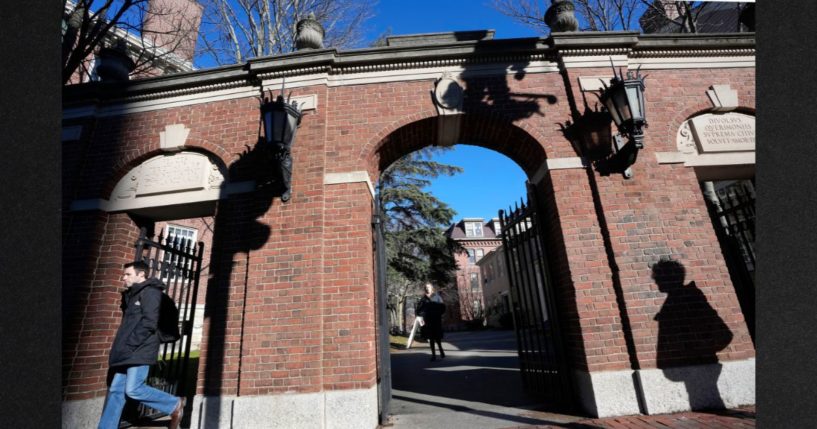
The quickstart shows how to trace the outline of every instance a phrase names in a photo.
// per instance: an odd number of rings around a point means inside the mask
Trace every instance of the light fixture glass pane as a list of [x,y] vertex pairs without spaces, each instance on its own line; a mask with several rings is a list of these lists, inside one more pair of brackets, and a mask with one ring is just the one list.
[[639,94],[640,92],[638,86],[627,86],[626,89],[628,104],[632,110],[632,118],[636,120],[643,118],[643,114],[641,111],[641,103],[639,99]]
[[264,128],[266,140],[269,142],[273,141],[273,135],[272,121],[273,113],[270,111],[264,111]]
[[297,117],[291,115],[287,115],[287,129],[284,138],[285,138],[284,143],[288,145],[292,145],[297,125]]
[[286,112],[282,110],[273,110],[273,117],[274,136],[273,141],[279,143],[283,141],[285,131],[286,117]]

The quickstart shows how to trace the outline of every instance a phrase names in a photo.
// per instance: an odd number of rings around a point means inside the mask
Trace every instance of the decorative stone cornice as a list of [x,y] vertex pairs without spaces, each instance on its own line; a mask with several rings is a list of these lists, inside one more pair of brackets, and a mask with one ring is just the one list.
[[736,48],[734,49],[706,49],[672,50],[635,50],[629,55],[634,58],[658,58],[681,57],[717,57],[740,56],[754,56],[757,51],[753,48]]
[[195,94],[200,93],[227,89],[236,88],[249,85],[246,81],[232,81],[192,87],[177,89],[177,90],[154,92],[129,96],[127,98],[111,101],[143,101],[178,96]]
[[308,75],[324,73],[329,73],[333,69],[328,65],[322,66],[309,67],[294,69],[284,69],[276,71],[258,74],[257,77],[263,80],[285,77]]
[[408,43],[391,46],[353,50],[340,52],[335,49],[309,49],[271,57],[253,59],[244,64],[163,76],[121,83],[96,82],[63,87],[64,108],[69,109],[185,96],[216,91],[246,89],[248,94],[264,80],[305,76],[314,76],[320,79],[376,72],[393,72],[440,68],[466,68],[476,65],[492,65],[555,62],[563,58],[597,57],[617,57],[619,62],[628,58],[707,57],[745,57],[755,55],[754,33],[687,35],[642,35],[632,32],[572,32],[568,33],[554,33],[548,38],[493,39],[445,41],[420,45]]
[[630,53],[631,49],[627,47],[622,48],[609,47],[605,48],[596,48],[574,49],[562,49],[557,52],[560,57],[577,56],[597,56],[620,55],[626,55]]

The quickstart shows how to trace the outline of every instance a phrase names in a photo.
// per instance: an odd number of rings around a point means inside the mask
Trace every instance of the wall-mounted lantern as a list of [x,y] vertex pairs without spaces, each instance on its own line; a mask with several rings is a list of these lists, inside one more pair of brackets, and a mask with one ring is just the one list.
[[[622,74],[616,75],[614,70],[614,76],[610,82],[610,86],[606,86],[600,97],[601,101],[611,116],[621,135],[614,138],[614,153],[611,157],[597,162],[596,167],[601,174],[608,174],[615,171],[621,171],[627,179],[633,176],[629,167],[635,162],[638,150],[643,148],[643,128],[647,127],[645,114],[644,83],[644,77],[639,75],[637,69],[635,75],[627,70],[626,77]],[[627,137],[628,141],[624,143],[621,136]]]
[[288,201],[290,197],[290,190],[292,167],[291,146],[303,113],[298,109],[297,103],[284,100],[282,87],[282,92],[273,102],[271,90],[268,97],[264,97],[261,103],[261,119],[264,130],[264,147],[271,152],[273,159],[283,185],[284,191],[281,197],[282,201]]

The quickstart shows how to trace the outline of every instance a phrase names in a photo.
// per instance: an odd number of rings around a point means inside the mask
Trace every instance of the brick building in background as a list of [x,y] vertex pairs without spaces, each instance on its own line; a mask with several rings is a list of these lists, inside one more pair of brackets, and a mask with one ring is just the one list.
[[485,310],[485,325],[493,328],[506,329],[513,327],[509,277],[508,275],[503,247],[500,245],[485,255],[481,260],[477,261],[483,283],[483,291]]
[[[119,320],[118,296],[122,264],[132,260],[140,227],[157,233],[167,224],[194,228],[209,241],[200,362],[189,413],[193,427],[378,427],[378,392],[388,392],[378,354],[389,346],[378,343],[377,270],[372,224],[374,187],[382,170],[402,156],[430,144],[466,143],[493,149],[513,159],[525,172],[536,200],[546,259],[537,261],[552,281],[554,314],[558,318],[572,402],[589,415],[604,416],[754,404],[754,347],[737,292],[737,265],[727,248],[743,221],[731,218],[729,191],[720,184],[754,179],[755,35],[640,35],[636,33],[554,33],[549,38],[493,40],[491,31],[390,38],[386,47],[342,52],[331,49],[306,50],[232,66],[121,83],[95,82],[65,87],[63,98],[63,266],[73,267],[63,275],[63,390],[64,428],[93,426],[104,401],[108,348]],[[631,179],[597,174],[577,153],[575,137],[566,137],[563,127],[574,121],[612,76],[610,61],[618,68],[646,72],[647,130]],[[271,161],[259,146],[259,90],[280,90],[283,78],[304,115],[292,148],[292,195],[286,203],[267,179]],[[668,257],[684,266],[683,288],[669,290],[652,278],[652,266]],[[667,303],[679,293],[711,309],[707,316]],[[752,135],[712,137],[709,130],[734,123]],[[443,86],[442,96],[428,97]]]
[[450,301],[448,307],[452,310],[445,320],[447,329],[461,329],[465,327],[484,326],[485,306],[483,291],[483,277],[477,264],[483,257],[494,249],[501,245],[501,239],[498,234],[500,227],[498,218],[486,221],[482,218],[465,218],[452,225],[446,232],[447,236],[461,245],[465,248],[465,252],[456,253],[455,257],[458,267],[456,274],[456,301],[451,297],[445,297]]
[[[141,28],[142,32],[138,34],[121,26],[114,26],[103,38],[99,46],[83,61],[83,65],[74,72],[68,84],[75,84],[101,80],[105,72],[100,73],[100,67],[112,69],[128,69],[128,78],[137,79],[191,71],[195,70],[193,63],[195,48],[203,7],[195,0],[148,0],[146,10],[142,17]],[[80,25],[77,21],[78,17],[72,15],[76,8],[76,3],[66,0],[62,22],[62,33],[64,38],[71,25]],[[133,12],[142,5],[133,6]]]

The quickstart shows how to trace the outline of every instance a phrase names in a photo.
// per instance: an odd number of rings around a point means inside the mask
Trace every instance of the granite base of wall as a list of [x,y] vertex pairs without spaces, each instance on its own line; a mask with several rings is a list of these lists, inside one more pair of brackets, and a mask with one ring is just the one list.
[[266,396],[234,396],[206,397],[198,394],[194,399],[190,429],[219,429],[223,428],[240,429],[285,429],[307,429],[374,428],[378,427],[378,411],[377,386],[364,390],[329,391],[304,394],[286,394]]
[[68,401],[62,402],[62,429],[92,428],[96,428],[99,422],[105,398],[100,397],[84,400]]
[[646,414],[659,414],[706,409],[732,408],[755,403],[755,358],[742,361],[733,361],[714,364],[663,369],[648,369],[636,371],[610,371],[590,373],[579,371],[574,371],[574,379],[580,405],[588,414],[598,417],[606,417],[639,414],[638,391],[636,386],[640,384]]
[[[359,390],[330,391],[304,394],[286,394],[266,396],[223,396],[219,397],[198,395],[193,400],[192,413],[189,419],[191,429],[307,429],[376,428],[378,424],[378,408],[377,385],[369,389]],[[105,398],[100,397],[95,399],[62,402],[62,429],[93,428],[97,426]]]

